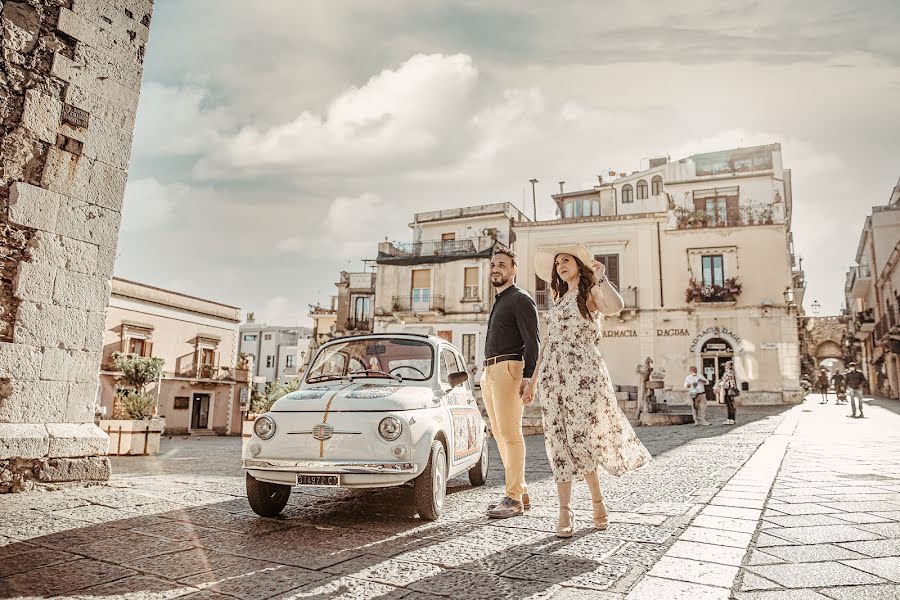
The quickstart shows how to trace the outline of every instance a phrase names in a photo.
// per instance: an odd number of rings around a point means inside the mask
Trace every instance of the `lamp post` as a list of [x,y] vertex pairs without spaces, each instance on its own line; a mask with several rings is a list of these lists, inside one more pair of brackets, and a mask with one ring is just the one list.
[[821,309],[821,305],[819,304],[817,300],[814,300],[811,306],[812,313],[817,316],[819,313]]
[[533,178],[529,180],[532,185],[533,201],[533,217],[535,221],[537,221],[536,214],[536,201],[535,184],[538,183],[538,180]]
[[795,305],[794,304],[794,291],[792,287],[787,287],[783,293],[783,294],[787,307],[788,314],[790,314]]

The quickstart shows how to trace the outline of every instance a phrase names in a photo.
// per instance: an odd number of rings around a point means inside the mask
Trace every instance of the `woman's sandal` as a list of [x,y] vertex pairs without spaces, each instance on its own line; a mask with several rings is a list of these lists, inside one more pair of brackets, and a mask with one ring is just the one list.
[[558,524],[556,531],[556,536],[560,538],[569,538],[573,536],[575,528],[575,515],[573,510],[569,507],[559,507],[563,510],[568,510],[570,517],[570,523],[568,526],[564,527]]
[[594,527],[599,530],[606,530],[608,526],[608,518],[604,502],[602,499],[598,501],[592,501],[593,509],[593,519]]

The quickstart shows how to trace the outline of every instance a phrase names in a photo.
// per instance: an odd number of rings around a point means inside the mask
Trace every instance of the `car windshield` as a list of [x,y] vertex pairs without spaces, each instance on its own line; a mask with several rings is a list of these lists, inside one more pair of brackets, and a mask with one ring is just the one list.
[[432,346],[428,342],[412,339],[382,338],[352,338],[345,341],[331,344],[321,350],[310,367],[306,380],[310,382],[345,377],[362,377],[385,378],[392,376],[408,380],[425,381],[432,377],[434,358]]

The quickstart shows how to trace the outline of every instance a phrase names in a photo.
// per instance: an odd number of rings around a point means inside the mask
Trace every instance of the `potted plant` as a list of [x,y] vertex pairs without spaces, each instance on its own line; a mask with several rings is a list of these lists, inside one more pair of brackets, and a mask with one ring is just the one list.
[[155,415],[157,409],[156,398],[151,394],[146,392],[146,387],[160,378],[162,374],[163,359],[116,352],[112,357],[115,370],[120,372],[116,382],[127,389],[114,399],[112,419],[100,421],[99,426],[110,435],[110,447],[109,454],[159,454],[160,438],[165,428],[165,420]]

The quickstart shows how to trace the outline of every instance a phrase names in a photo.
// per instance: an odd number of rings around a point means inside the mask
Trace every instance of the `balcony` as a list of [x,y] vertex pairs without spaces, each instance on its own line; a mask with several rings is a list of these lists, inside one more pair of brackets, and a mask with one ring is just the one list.
[[[620,294],[623,298],[624,304],[623,312],[629,312],[633,313],[639,311],[639,301],[638,288],[632,286],[620,290]],[[539,311],[546,311],[553,306],[552,295],[551,290],[537,290],[535,293],[535,301]]]
[[733,277],[724,281],[723,285],[704,285],[703,283],[692,278],[685,292],[685,299],[687,303],[695,302],[699,304],[707,306],[724,305],[730,306],[735,303],[742,290],[742,284],[737,281],[737,278]]
[[855,330],[870,333],[875,330],[875,321],[873,309],[868,309],[863,311],[857,312],[855,319]]
[[400,312],[421,313],[430,312],[443,313],[445,309],[445,300],[443,296],[432,295],[427,297],[415,297],[411,296],[394,296],[392,300],[392,309],[395,313]]
[[431,240],[413,243],[383,242],[379,244],[378,253],[378,261],[392,263],[416,262],[416,259],[427,259],[431,260],[438,257],[458,258],[475,257],[483,255],[488,256],[493,248],[495,238],[490,236],[484,236],[455,240]]
[[853,299],[861,299],[866,297],[872,282],[871,271],[867,265],[858,265],[851,268],[848,274],[845,290],[847,295]]
[[197,379],[217,381],[237,381],[239,377],[243,377],[243,381],[247,381],[247,375],[248,371],[245,369],[237,369],[230,367],[222,367],[203,364],[198,366],[193,366],[186,368],[181,371],[176,373],[176,376]]
[[770,205],[753,205],[741,207],[734,212],[720,213],[709,213],[704,210],[691,210],[687,208],[681,207],[675,209],[675,229],[717,228],[762,225],[769,225],[783,222],[783,209],[781,204],[772,204]]

